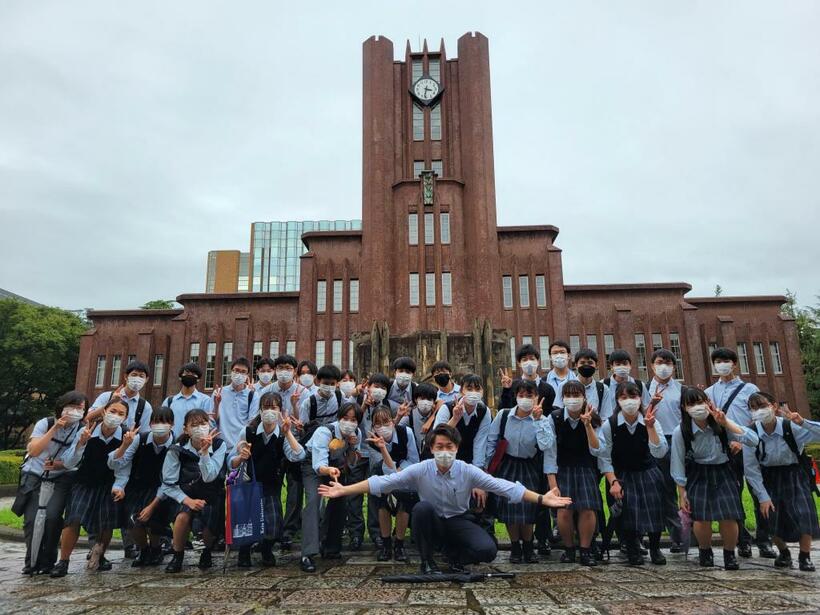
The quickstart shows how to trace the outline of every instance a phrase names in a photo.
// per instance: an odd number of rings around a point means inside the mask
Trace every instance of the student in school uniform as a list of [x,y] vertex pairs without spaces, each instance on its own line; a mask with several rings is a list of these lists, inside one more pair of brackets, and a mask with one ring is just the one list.
[[355,375],[353,371],[348,369],[341,372],[341,378],[339,382],[339,389],[342,394],[342,399],[343,403],[357,402],[359,391],[358,383]]
[[810,558],[812,539],[820,538],[820,526],[813,496],[816,489],[810,469],[810,462],[804,455],[805,444],[820,441],[820,422],[806,420],[798,413],[778,404],[773,396],[759,391],[748,398],[754,427],[760,441],[756,447],[744,446],[743,453],[746,479],[758,499],[761,512],[766,517],[779,553],[774,562],[775,567],[790,568],[793,562],[786,542],[799,542],[799,570],[814,573],[815,567]]
[[[752,383],[743,381],[736,373],[738,364],[738,356],[734,350],[721,347],[712,351],[711,358],[714,373],[718,374],[718,380],[705,391],[710,400],[734,422],[744,427],[750,426],[752,421],[748,403],[750,396],[760,390]],[[775,559],[776,555],[772,548],[767,519],[761,514],[756,496],[753,490],[749,487],[753,502],[756,525],[754,540],[761,558]],[[738,483],[738,488],[742,493],[744,484],[743,472],[744,468],[742,450],[738,445],[732,445],[730,452],[730,461]],[[747,558],[752,556],[752,537],[745,526],[745,522],[741,519],[739,525],[738,554],[742,557]]]
[[299,384],[307,389],[310,394],[314,394],[317,389],[316,378],[317,380],[318,369],[317,365],[312,361],[308,360],[303,360],[298,363],[296,372],[299,379]]
[[254,388],[256,395],[261,395],[264,389],[272,383],[275,377],[274,360],[268,357],[264,357],[259,360],[255,366],[256,379],[254,383]]
[[[26,551],[23,574],[50,574],[57,559],[57,548],[63,526],[63,513],[77,473],[65,467],[61,458],[62,453],[71,446],[76,436],[83,428],[81,422],[87,412],[88,400],[80,391],[70,391],[60,396],[55,403],[54,416],[40,419],[34,426],[27,446],[25,459],[22,466],[19,487],[11,510],[24,518],[23,526],[26,544]],[[45,480],[53,484],[53,492],[46,509],[45,528],[38,553],[31,552],[34,523],[39,506],[40,488]]]
[[172,409],[174,416],[174,440],[178,439],[183,433],[187,413],[193,410],[200,410],[206,413],[210,417],[212,406],[210,397],[196,388],[202,377],[202,371],[197,363],[190,362],[183,365],[179,370],[178,374],[181,384],[180,392],[165,399],[163,405]]
[[132,429],[135,423],[139,424],[140,433],[147,433],[150,429],[150,418],[153,406],[141,394],[150,376],[149,368],[142,361],[132,360],[126,366],[122,382],[116,391],[107,391],[100,394],[95,400],[87,414],[86,421],[90,423],[97,422],[102,419],[103,409],[113,396],[119,397],[128,404],[129,412],[123,427],[127,429]]
[[415,386],[413,379],[417,369],[415,361],[409,357],[400,357],[395,359],[392,366],[394,373],[394,379],[388,391],[387,399],[398,405],[403,403],[412,404],[412,397]]
[[461,386],[453,380],[452,374],[452,370],[448,362],[444,361],[439,361],[434,363],[431,369],[431,373],[434,383],[438,390],[436,398],[445,404],[454,403],[459,398]]
[[[497,477],[513,482],[519,482],[528,489],[537,491],[546,472],[546,465],[543,452],[554,445],[554,437],[538,401],[536,383],[523,379],[517,386],[515,407],[499,411],[492,423],[488,436],[486,457],[492,460],[500,441],[506,441],[506,450],[496,472]],[[538,508],[530,502],[516,502],[510,499],[500,499],[495,502],[495,517],[506,525],[511,541],[511,563],[529,563],[538,563],[538,556],[534,550],[533,533]]]
[[639,538],[646,533],[649,537],[651,562],[656,565],[666,565],[666,559],[660,548],[660,537],[665,524],[664,513],[664,479],[657,463],[667,452],[668,444],[656,415],[660,394],[652,399],[648,408],[644,411],[640,391],[636,383],[622,382],[615,391],[618,412],[604,422],[600,430],[600,446],[594,452],[601,462],[610,494],[622,504],[621,522],[623,538],[627,545],[627,557],[630,565],[643,565],[644,559],[638,547]]
[[738,521],[744,516],[740,493],[729,459],[729,440],[756,448],[759,439],[756,433],[735,423],[708,398],[704,392],[694,387],[688,387],[681,393],[681,413],[684,418],[672,434],[671,474],[678,486],[679,506],[692,516],[693,528],[699,547],[699,564],[705,568],[715,565],[711,546],[712,522],[718,522],[724,550],[724,569],[736,571],[739,567],[735,555],[738,533]]
[[[300,566],[302,571],[311,573],[317,571],[314,559],[320,552],[324,559],[337,559],[341,557],[341,541],[345,517],[345,501],[341,500],[328,503],[320,522],[320,497],[317,489],[319,485],[329,479],[343,482],[348,480],[350,466],[355,464],[361,454],[363,435],[360,428],[361,411],[357,404],[344,404],[339,410],[336,421],[326,425],[318,426],[312,434],[305,433],[303,438],[308,438],[300,455],[303,482],[305,487],[306,502],[302,512],[302,546]],[[325,539],[320,544],[320,534]]]
[[57,578],[65,576],[68,572],[69,560],[78,539],[81,525],[90,534],[97,536],[87,566],[88,570],[106,571],[111,569],[111,563],[104,557],[114,529],[122,526],[122,502],[127,474],[121,470],[113,471],[107,465],[108,454],[120,446],[123,436],[122,425],[128,414],[127,402],[113,396],[103,409],[102,422],[96,425],[90,424],[77,433],[72,445],[63,452],[62,459],[65,468],[71,470],[76,468],[76,476],[65,514],[65,525],[60,538],[60,559],[51,571],[51,576]]
[[417,491],[420,501],[414,507],[411,514],[414,540],[418,546],[421,558],[420,573],[425,574],[436,574],[440,572],[434,558],[434,551],[444,550],[453,572],[463,572],[465,565],[493,561],[497,553],[497,545],[487,533],[476,524],[468,511],[470,495],[474,489],[479,488],[515,504],[523,502],[540,506],[566,506],[571,502],[569,498],[560,498],[553,493],[541,494],[528,490],[521,484],[493,477],[472,465],[456,459],[460,438],[458,431],[446,424],[441,424],[432,429],[429,435],[433,458],[410,466],[403,471],[383,476],[376,476],[352,485],[342,485],[337,481],[319,487],[319,494],[324,497],[337,498],[366,493],[380,496],[397,491]]
[[340,369],[334,365],[325,365],[316,372],[316,389],[301,404],[298,418],[304,426],[315,420],[322,425],[328,424],[337,420],[338,411],[342,403],[342,393],[337,387],[341,377]]
[[232,362],[230,368],[230,385],[215,388],[211,397],[211,403],[215,420],[221,436],[229,451],[234,449],[250,419],[250,408],[257,391],[250,384],[250,362],[244,357],[237,357]]
[[[285,459],[297,462],[302,448],[296,439],[291,428],[291,417],[281,414],[282,398],[278,393],[267,392],[260,401],[260,412],[246,427],[235,449],[229,456],[229,467],[235,469],[245,462],[251,460],[256,479],[262,483],[264,511],[265,535],[260,545],[263,566],[268,567],[275,566],[276,560],[273,551],[273,543],[280,538],[282,521],[281,492],[281,478],[284,473]],[[238,567],[245,568],[252,566],[250,545],[240,548],[238,558]]]
[[[410,427],[413,431],[421,460],[431,458],[431,454],[426,444],[427,433],[432,429],[434,421],[437,420],[437,414],[434,410],[438,390],[432,385],[425,383],[421,383],[415,387],[413,403],[405,413],[400,410],[397,414],[398,424]],[[486,437],[483,442],[486,444]]]
[[569,344],[561,340],[556,340],[550,344],[549,350],[550,360],[552,366],[546,377],[547,384],[551,386],[555,392],[555,398],[553,402],[553,407],[558,408],[563,408],[563,404],[561,394],[563,387],[566,382],[578,379],[577,375],[570,367],[570,362],[572,358]]
[[586,566],[596,566],[597,562],[591,550],[591,546],[597,523],[597,515],[603,511],[599,487],[599,474],[603,468],[592,452],[600,448],[596,430],[600,425],[600,419],[586,400],[584,385],[577,380],[567,380],[560,391],[564,407],[556,409],[545,419],[549,433],[553,435],[553,445],[547,447],[544,458],[544,467],[550,489],[558,489],[557,493],[571,498],[573,502],[568,508],[558,511],[558,525],[564,547],[561,563],[575,563],[575,518],[577,513],[577,529],[580,546],[580,564]]
[[[385,475],[401,471],[420,461],[413,433],[409,427],[394,425],[393,418],[389,408],[382,406],[373,413],[372,431],[366,435],[369,446],[372,450],[371,458],[376,458],[375,452],[381,459],[380,467],[370,475]],[[389,561],[392,557],[395,561],[406,562],[407,556],[404,547],[404,539],[409,523],[409,514],[417,499],[416,494],[409,492],[396,492],[394,505],[387,496],[375,497],[378,513],[378,517],[382,546],[377,556],[377,561]],[[392,527],[391,516],[396,518],[394,534]]]
[[199,518],[202,524],[205,547],[200,556],[198,567],[204,570],[213,566],[212,551],[216,538],[224,528],[224,520],[226,463],[227,447],[216,430],[211,429],[208,413],[202,410],[191,410],[185,416],[182,434],[166,454],[162,469],[162,495],[176,503],[171,505],[170,519],[173,523],[173,557],[164,570],[168,573],[177,573],[182,570],[186,540],[194,518]]
[[683,386],[676,378],[682,378],[683,374],[676,374],[676,358],[668,349],[658,349],[651,355],[650,366],[653,376],[645,390],[650,397],[650,404],[654,403],[656,424],[667,441],[667,454],[656,460],[664,481],[664,520],[671,542],[670,553],[681,553],[681,522],[678,512],[677,487],[670,473],[672,432],[681,422],[680,399]]
[[601,409],[601,415],[602,419],[608,418],[614,414],[616,410],[616,403],[614,393],[619,384],[630,382],[635,383],[641,394],[642,402],[644,406],[648,406],[650,399],[644,382],[634,378],[632,375],[633,363],[630,353],[622,349],[615,349],[609,356],[609,362],[611,366],[611,374],[603,380],[604,385],[608,387],[611,393],[609,401],[609,407]]
[[613,392],[601,380],[596,380],[594,376],[598,371],[598,356],[596,352],[588,348],[582,348],[576,353],[574,362],[578,381],[584,386],[585,396],[588,405],[604,420],[609,417],[601,414],[611,407],[611,399]]
[[134,430],[125,432],[120,447],[108,454],[107,465],[114,472],[120,471],[128,475],[124,500],[125,515],[130,521],[130,533],[140,553],[132,563],[132,567],[154,566],[162,563],[163,555],[160,538],[168,526],[167,514],[162,510],[163,502],[161,493],[163,464],[167,450],[174,444],[172,435],[174,417],[172,409],[164,406],[152,412],[149,433],[140,433]]

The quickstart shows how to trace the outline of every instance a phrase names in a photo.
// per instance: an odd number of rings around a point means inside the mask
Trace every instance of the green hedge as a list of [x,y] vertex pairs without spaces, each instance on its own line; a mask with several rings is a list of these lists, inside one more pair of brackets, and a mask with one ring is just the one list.
[[19,470],[26,452],[22,450],[7,450],[5,451],[0,451],[0,485],[7,485],[11,484],[16,485],[19,481]]

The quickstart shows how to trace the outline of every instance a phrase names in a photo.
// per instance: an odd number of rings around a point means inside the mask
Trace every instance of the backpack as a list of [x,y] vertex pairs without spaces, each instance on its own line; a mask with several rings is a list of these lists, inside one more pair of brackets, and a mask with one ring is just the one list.
[[809,486],[810,491],[815,495],[820,496],[820,491],[817,486],[815,470],[810,457],[804,451],[800,452],[796,442],[791,425],[791,421],[783,420],[783,438],[791,451],[797,457],[799,466],[804,473]]
[[[310,408],[309,411],[309,421],[312,422],[316,420],[317,416],[318,402],[315,395],[311,395],[309,399]],[[337,389],[335,393],[338,408],[340,409],[342,404],[342,393]]]
[[[634,384],[638,387],[641,397],[643,397],[644,387],[645,385],[648,389],[649,383],[645,383],[640,380],[634,379]],[[608,377],[603,380],[603,382],[607,387],[611,387],[611,379],[612,378]],[[603,390],[599,389],[599,399],[602,399],[602,391]]]

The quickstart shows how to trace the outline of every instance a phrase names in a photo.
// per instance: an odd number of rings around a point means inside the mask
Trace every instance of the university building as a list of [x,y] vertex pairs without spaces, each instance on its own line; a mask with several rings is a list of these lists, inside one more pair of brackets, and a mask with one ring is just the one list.
[[[647,378],[647,360],[654,348],[670,348],[678,358],[678,374],[689,384],[708,384],[712,379],[709,349],[724,345],[739,350],[741,375],[802,410],[807,402],[794,321],[780,313],[785,296],[725,297],[689,297],[690,285],[682,282],[603,285],[565,284],[556,226],[497,226],[488,39],[479,33],[467,33],[458,40],[456,57],[448,57],[443,42],[437,50],[412,50],[408,42],[402,59],[397,62],[392,41],[374,35],[363,43],[363,180],[361,228],[301,230],[304,251],[298,258],[298,289],[275,290],[261,264],[256,284],[256,256],[246,258],[249,292],[210,292],[178,296],[182,309],[89,311],[94,327],[82,339],[76,386],[91,396],[118,384],[126,360],[135,356],[151,365],[154,373],[148,397],[153,403],[178,390],[177,367],[190,360],[198,362],[205,373],[205,390],[226,381],[230,360],[239,355],[257,358],[285,353],[354,369],[360,375],[388,368],[390,360],[403,354],[415,357],[423,378],[436,360],[447,359],[457,373],[474,372],[484,377],[490,401],[496,394],[498,368],[514,366],[514,348],[527,341],[541,348],[543,368],[547,369],[549,340],[566,339],[574,349],[591,346],[602,356],[620,347],[634,355],[640,377]],[[283,283],[294,280],[293,271],[285,268]],[[601,360],[600,377],[605,376],[606,362]]]

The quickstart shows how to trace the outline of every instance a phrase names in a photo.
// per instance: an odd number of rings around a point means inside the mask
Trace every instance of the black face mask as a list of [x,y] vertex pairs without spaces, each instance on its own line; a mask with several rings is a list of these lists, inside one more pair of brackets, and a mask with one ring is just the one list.
[[578,371],[581,376],[585,378],[590,378],[596,373],[597,369],[593,366],[588,365],[578,366]]
[[446,373],[441,373],[434,376],[434,380],[438,385],[443,387],[447,385],[450,381],[450,375]]
[[198,381],[198,376],[194,375],[183,375],[181,378],[181,382],[184,387],[191,387],[195,385]]

